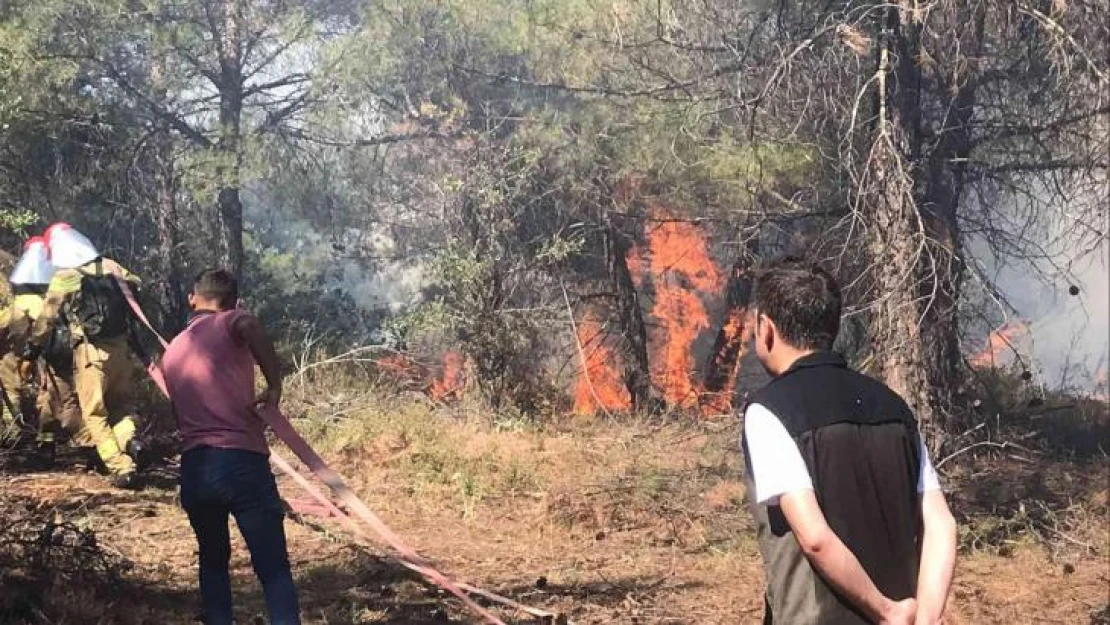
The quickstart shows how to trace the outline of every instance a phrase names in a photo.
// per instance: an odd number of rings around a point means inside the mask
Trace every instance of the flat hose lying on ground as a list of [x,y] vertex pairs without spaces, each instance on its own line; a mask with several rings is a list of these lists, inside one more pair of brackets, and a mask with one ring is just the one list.
[[[434,568],[411,548],[376,515],[361,500],[294,429],[288,419],[275,408],[264,406],[250,406],[251,410],[262,419],[305,465],[309,467],[359,519],[396,552],[396,558],[400,564],[424,576],[428,581],[458,597],[469,609],[494,625],[506,625],[499,618],[473,601],[467,593],[471,593],[524,612],[539,618],[553,620],[557,618],[556,614],[527,606],[468,584],[455,582]],[[271,451],[270,459],[272,464],[288,475],[328,512],[359,536],[370,539],[369,534],[280,455]],[[156,336],[164,349],[169,344],[157,331],[146,316],[126,281],[114,272],[113,277],[137,319]],[[158,387],[169,400],[169,395],[163,373],[155,360],[147,365],[147,372]]]

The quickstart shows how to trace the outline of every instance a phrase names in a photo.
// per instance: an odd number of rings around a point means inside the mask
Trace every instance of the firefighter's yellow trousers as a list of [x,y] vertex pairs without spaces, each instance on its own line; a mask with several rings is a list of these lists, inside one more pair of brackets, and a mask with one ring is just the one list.
[[70,423],[79,424],[80,415],[76,397],[73,393],[72,384],[63,379],[60,384],[52,385],[45,384],[49,379],[44,371],[43,384],[39,387],[37,398],[26,397],[28,392],[20,371],[20,359],[13,353],[9,352],[0,357],[0,382],[8,399],[0,409],[3,413],[3,423],[0,423],[0,437],[19,435],[20,426],[11,412],[9,405],[21,411],[25,410],[33,400],[38,412],[38,427],[37,442],[42,443],[54,442],[56,434]]
[[20,425],[8,405],[9,401],[17,410],[20,405],[19,393],[22,387],[22,382],[19,371],[19,358],[14,353],[6,352],[0,359],[0,382],[7,397],[7,401],[0,405],[0,440],[6,439],[13,436],[18,436]]
[[137,417],[134,410],[133,390],[135,365],[126,337],[95,342],[82,341],[74,347],[74,381],[82,419],[81,427],[73,438],[74,445],[94,445],[100,458],[112,474],[119,475],[135,471],[135,464],[126,451],[128,443],[134,438],[137,427]]

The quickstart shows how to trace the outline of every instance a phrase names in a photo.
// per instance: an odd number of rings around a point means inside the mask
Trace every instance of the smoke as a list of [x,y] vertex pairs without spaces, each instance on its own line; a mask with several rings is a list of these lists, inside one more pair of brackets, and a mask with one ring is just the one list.
[[387,310],[393,314],[403,312],[419,302],[425,282],[425,267],[420,258],[407,259],[399,257],[396,242],[385,227],[372,227],[364,229],[349,228],[340,232],[324,233],[310,220],[262,209],[261,203],[245,202],[245,213],[252,227],[252,235],[265,250],[292,256],[296,274],[303,276],[317,275],[325,278],[324,288],[339,288],[348,295],[361,307],[368,309]]
[[378,262],[369,268],[366,263],[350,259],[342,259],[338,261],[341,269],[338,283],[361,307],[387,309],[393,314],[401,313],[420,301],[421,291],[425,284],[423,264],[416,262],[394,261]]
[[[1076,247],[1059,250],[1053,258],[1055,269],[1035,273],[1036,263],[1020,264],[1002,262],[992,256],[982,241],[972,245],[972,252],[980,261],[1004,298],[1014,309],[1010,318],[1024,320],[1028,325],[1028,336],[1015,343],[1018,354],[1045,385],[1052,388],[1074,388],[1089,391],[1096,390],[1099,378],[1106,376],[1107,356],[1110,346],[1110,245],[1104,237],[1095,247],[1086,250]],[[988,338],[984,334],[979,345],[985,345]]]
[[[1104,371],[1110,342],[1110,330],[1107,323],[1110,318],[1110,273],[1108,269],[1108,246],[1104,240],[1098,250],[1085,256],[1070,259],[1072,270],[1071,283],[1066,284],[1063,276],[1056,284],[1035,285],[1022,289],[1020,276],[1007,288],[1007,292],[1022,291],[1014,297],[1028,313],[1033,343],[1031,356],[1046,384],[1064,387],[1073,386],[1084,389],[1092,389],[1100,371]],[[1074,286],[1079,289],[1077,295],[1071,295]]]

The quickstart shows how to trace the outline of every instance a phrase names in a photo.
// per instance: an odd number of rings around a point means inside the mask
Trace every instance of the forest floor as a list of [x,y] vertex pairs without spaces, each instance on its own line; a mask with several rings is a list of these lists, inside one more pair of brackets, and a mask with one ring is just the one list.
[[[572,624],[759,623],[762,612],[762,575],[749,518],[744,508],[735,420],[692,423],[573,421],[540,429],[509,421],[496,426],[431,409],[298,419],[297,424],[377,513],[415,548],[453,576],[528,604],[565,615]],[[138,493],[115,491],[70,453],[60,467],[38,473],[0,459],[0,623],[191,624],[198,610],[194,538],[177,499],[172,462],[152,473],[149,487]],[[1023,458],[1004,451],[946,465],[946,484],[961,522],[961,555],[950,612],[950,623],[1110,623],[1106,458],[1081,462]],[[477,622],[461,605],[386,558],[380,549],[356,546],[334,522],[318,519],[292,519],[286,526],[306,624],[419,624]],[[239,623],[263,622],[261,595],[241,539],[234,533],[233,573]],[[522,614],[502,612],[507,622],[534,623]],[[295,486],[280,479],[282,493],[299,498]]]

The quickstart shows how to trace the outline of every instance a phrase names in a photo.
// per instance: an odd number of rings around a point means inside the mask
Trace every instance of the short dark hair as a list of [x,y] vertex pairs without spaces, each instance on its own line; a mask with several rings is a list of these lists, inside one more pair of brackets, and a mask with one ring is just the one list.
[[229,310],[235,307],[239,298],[238,285],[236,278],[228,271],[221,269],[208,269],[197,275],[194,281],[193,292],[198,296],[218,302],[221,309]]
[[773,321],[782,339],[789,344],[800,349],[831,349],[838,335],[842,308],[842,296],[836,280],[830,273],[819,266],[795,257],[786,257],[769,263],[756,273],[753,297],[753,307],[761,314],[765,315]]

